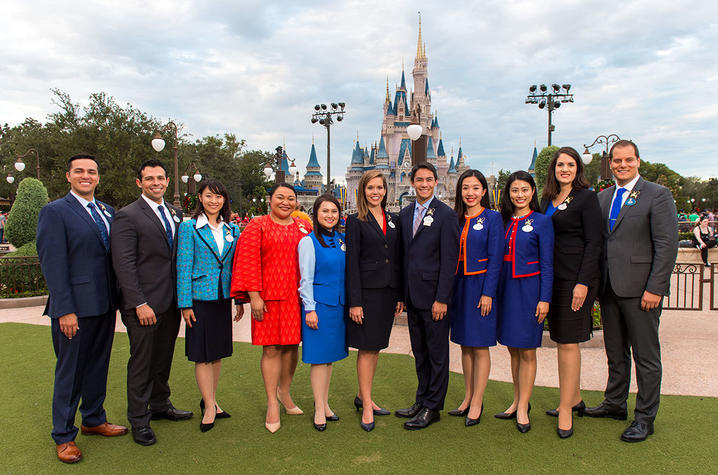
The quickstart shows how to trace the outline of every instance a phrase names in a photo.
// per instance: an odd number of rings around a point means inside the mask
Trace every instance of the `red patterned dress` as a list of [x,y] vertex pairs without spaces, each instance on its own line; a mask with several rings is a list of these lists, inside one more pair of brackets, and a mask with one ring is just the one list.
[[298,263],[298,253],[297,249],[299,241],[311,231],[311,226],[301,219],[293,218],[293,223],[286,225],[276,224],[269,215],[253,218],[241,235],[233,266],[231,289],[231,296],[248,300],[247,291],[259,291],[267,309],[261,322],[251,319],[252,345],[292,345],[299,344],[301,340],[301,310],[298,290],[300,277]]

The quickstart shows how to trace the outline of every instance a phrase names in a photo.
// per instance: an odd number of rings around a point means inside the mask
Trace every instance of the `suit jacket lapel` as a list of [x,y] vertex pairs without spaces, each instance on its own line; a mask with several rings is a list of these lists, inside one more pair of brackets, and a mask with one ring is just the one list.
[[[561,203],[559,205],[554,212],[554,215],[564,212],[570,206],[570,202],[574,199],[577,192],[578,191],[574,188],[573,187],[571,191],[565,200]],[[562,209],[558,208],[564,203],[566,204],[566,208]],[[546,204],[546,206],[543,210],[544,214],[547,207],[548,209],[548,204]],[[565,203],[567,202],[565,201],[570,198],[569,203]]]
[[[426,203],[423,217],[420,223],[416,233],[413,238],[416,238],[422,230],[426,227],[428,227],[424,225],[424,220],[428,215],[429,217],[429,209],[432,208],[432,204],[433,204],[436,198],[432,198],[432,200]],[[412,226],[411,228],[413,232],[413,221],[412,224],[411,222]],[[413,217],[413,211],[412,213],[412,219]],[[433,217],[432,215],[432,219],[434,219]]]
[[[221,258],[222,263],[231,251],[232,247],[237,241],[237,236],[234,236],[234,229],[230,226],[223,225],[223,234],[225,241]],[[233,238],[232,242],[226,242],[226,236],[230,234]]]
[[[604,228],[607,232],[611,233],[609,221],[610,209],[613,198],[613,194],[615,191],[615,186],[607,188],[603,193],[603,196],[601,196],[600,203],[602,214],[602,219],[604,224]],[[608,191],[612,189],[614,191]]]
[[[97,237],[102,245],[105,246],[105,243],[100,232],[96,222],[94,220],[90,215],[88,211],[83,208],[83,207],[77,199],[69,193],[65,196],[65,199],[68,203],[70,207],[87,225],[91,227]],[[109,237],[109,231],[108,234]]]
[[[368,222],[371,228],[373,228],[384,241],[388,240],[387,239],[387,236],[385,236],[382,229],[380,224],[377,221],[371,212],[368,213],[369,220]],[[388,219],[387,221],[387,229],[388,227]],[[387,230],[387,235],[388,233],[388,228]]]
[[[621,208],[618,216],[614,225],[613,230],[615,231],[620,224],[623,218],[635,205],[631,206],[626,206],[624,200],[624,204]],[[626,198],[626,202],[627,201],[631,193],[635,191],[639,191],[642,189],[644,181],[640,176],[635,185],[629,194]]]
[[199,228],[196,228],[196,232],[197,232],[201,239],[218,260],[220,260],[220,253],[212,232],[208,224]]
[[[167,239],[167,235],[166,230],[164,225],[160,219],[150,206],[144,199],[141,196],[138,200],[140,206],[144,214],[154,223],[161,235],[169,250],[169,243]],[[179,226],[175,226],[175,237],[176,235],[176,231]]]

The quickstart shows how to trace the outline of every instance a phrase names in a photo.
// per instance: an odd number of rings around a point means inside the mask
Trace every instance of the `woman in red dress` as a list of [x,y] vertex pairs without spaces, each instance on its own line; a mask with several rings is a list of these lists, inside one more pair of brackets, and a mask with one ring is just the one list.
[[270,191],[270,214],[252,219],[243,232],[235,256],[231,291],[233,296],[250,302],[252,317],[252,344],[263,346],[261,369],[267,396],[267,411],[265,425],[270,432],[276,432],[280,426],[280,401],[288,414],[303,414],[302,410],[294,404],[290,395],[290,388],[298,359],[298,345],[301,339],[301,313],[298,289],[300,279],[297,248],[298,242],[312,230],[310,225],[303,220],[290,216],[297,204],[295,189],[288,184],[277,184]]

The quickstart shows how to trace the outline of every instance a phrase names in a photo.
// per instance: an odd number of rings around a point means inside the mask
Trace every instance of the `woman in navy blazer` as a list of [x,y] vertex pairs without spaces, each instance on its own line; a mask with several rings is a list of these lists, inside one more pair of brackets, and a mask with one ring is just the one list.
[[570,147],[562,147],[555,152],[549,165],[541,205],[542,212],[551,217],[555,233],[553,301],[547,317],[551,339],[557,343],[560,398],[559,409],[546,411],[548,415],[559,417],[557,432],[562,439],[573,435],[572,411],[576,411],[581,417],[585,408],[580,392],[580,375],[581,359],[579,343],[590,339],[592,328],[591,312],[600,281],[600,261],[602,249],[602,219],[600,206],[596,193],[588,189],[588,182],[584,176],[583,163],[577,151]]
[[483,408],[483,396],[488,380],[491,365],[489,347],[496,345],[497,331],[497,307],[494,303],[503,257],[503,225],[500,213],[491,209],[487,192],[488,187],[485,177],[480,171],[469,169],[460,176],[456,186],[455,210],[459,219],[460,236],[458,265],[454,286],[454,296],[449,308],[449,316],[451,324],[451,341],[461,345],[465,392],[464,399],[457,409],[449,411],[449,415],[465,417],[465,426],[478,425]]
[[[186,323],[186,354],[189,360],[195,362],[195,375],[202,398],[200,404],[203,414],[200,428],[203,433],[214,427],[215,418],[229,418],[230,414],[221,410],[216,401],[216,390],[221,368],[221,359],[232,355],[232,310],[230,291],[232,265],[239,233],[238,227],[229,221],[231,210],[227,191],[223,184],[217,180],[209,179],[199,185],[197,207],[191,219],[182,223],[179,228],[177,266],[177,284],[178,306]],[[235,321],[239,321],[243,314],[243,307],[238,303]]]
[[514,400],[506,411],[496,414],[496,418],[507,419],[516,418],[517,429],[523,433],[530,431],[529,413],[530,407],[529,403],[536,375],[536,348],[541,346],[543,322],[547,314],[552,297],[554,232],[550,218],[538,212],[539,208],[534,179],[526,171],[516,171],[509,176],[501,202],[501,212],[505,226],[504,260],[499,291],[499,342],[508,347],[511,358],[512,375],[514,387]]

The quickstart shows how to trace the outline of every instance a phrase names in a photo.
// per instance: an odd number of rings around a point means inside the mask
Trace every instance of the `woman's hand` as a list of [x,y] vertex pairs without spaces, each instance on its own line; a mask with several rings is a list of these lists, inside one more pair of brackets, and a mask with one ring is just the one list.
[[267,309],[265,304],[262,298],[260,297],[258,292],[250,292],[250,305],[252,317],[257,321],[260,322],[263,320],[263,316]]
[[481,309],[481,315],[482,317],[486,317],[491,311],[492,305],[492,297],[486,296],[485,295],[480,298],[479,305],[476,307]]
[[318,317],[316,311],[311,311],[306,313],[305,320],[307,325],[310,329],[317,330],[318,328]]
[[575,312],[579,310],[583,305],[587,296],[588,288],[587,286],[583,284],[577,283],[573,290],[573,296],[571,305],[571,309]]
[[182,316],[187,326],[187,327],[192,328],[192,322],[196,322],[196,319],[192,308],[185,308],[187,309],[182,309]]
[[244,312],[244,308],[242,303],[240,303],[236,305],[236,313],[234,317],[234,322],[238,322],[243,318]]
[[349,315],[352,321],[359,325],[363,324],[363,308],[360,306],[356,306],[354,307],[350,307],[349,311]]
[[400,302],[397,302],[394,316],[395,318],[399,316],[404,310],[404,302],[398,301]]
[[542,324],[544,320],[545,319],[549,309],[549,303],[547,302],[539,301],[539,302],[536,309],[536,313],[535,315],[539,324]]

